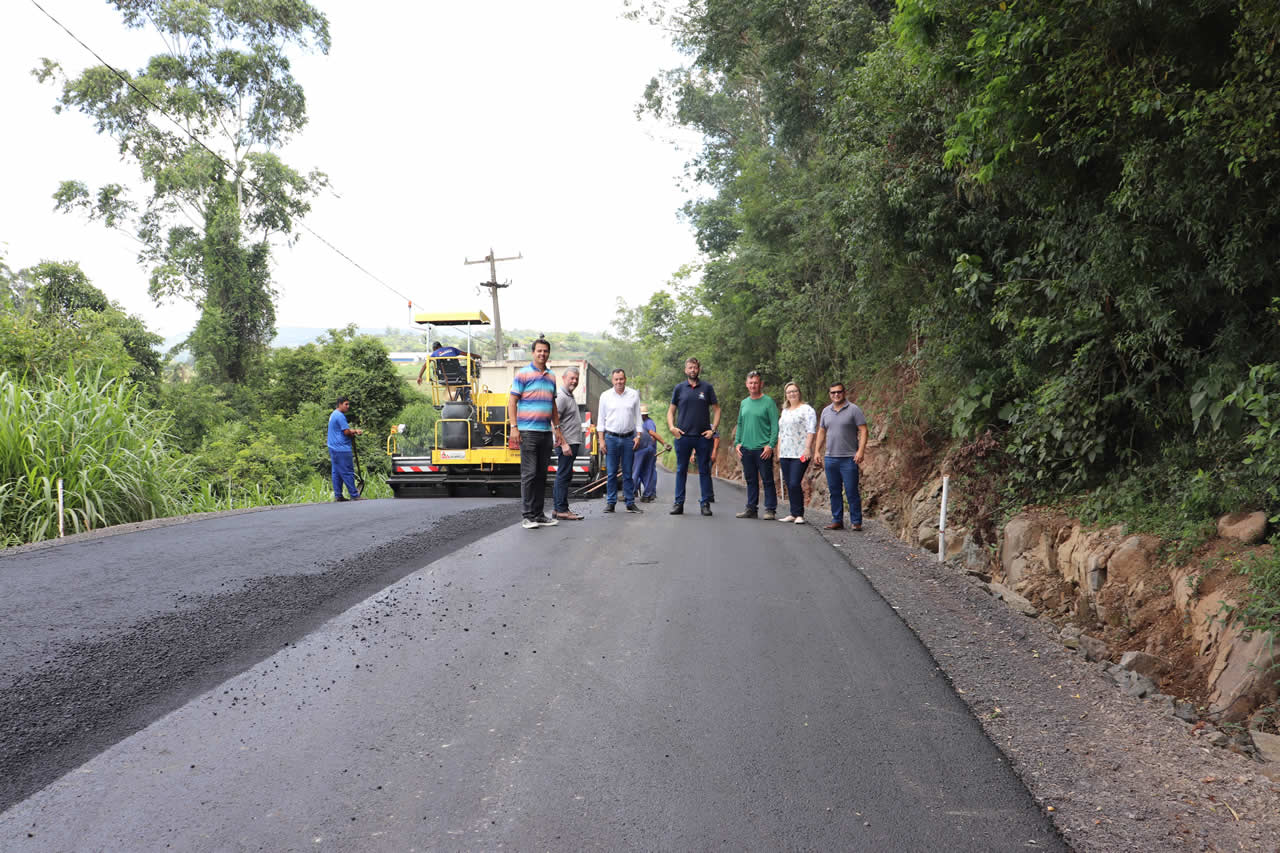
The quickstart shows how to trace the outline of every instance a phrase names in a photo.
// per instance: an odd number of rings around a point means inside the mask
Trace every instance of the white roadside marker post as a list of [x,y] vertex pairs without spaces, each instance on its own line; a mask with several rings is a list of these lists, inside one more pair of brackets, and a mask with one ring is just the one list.
[[946,524],[947,508],[949,485],[949,476],[943,476],[938,539],[938,563],[943,562],[945,558],[946,540]]
[[64,508],[63,479],[58,477],[57,482],[57,494],[58,522],[59,538],[63,538],[65,534],[64,527]]

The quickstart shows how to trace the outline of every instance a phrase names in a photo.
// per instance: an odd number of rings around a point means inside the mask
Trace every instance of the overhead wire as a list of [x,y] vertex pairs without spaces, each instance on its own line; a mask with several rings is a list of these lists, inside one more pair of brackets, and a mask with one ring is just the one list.
[[[235,167],[220,154],[187,128],[134,84],[131,79],[106,60],[36,0],[29,0],[35,7],[159,113],[167,119],[184,134],[218,161],[232,173],[236,172]],[[308,225],[302,217],[296,217],[295,223],[372,280],[407,302],[411,308],[422,303],[404,294],[366,268]],[[240,178],[261,198],[267,198],[266,193],[249,176],[241,174]],[[142,120],[156,132],[161,132],[144,112]]]

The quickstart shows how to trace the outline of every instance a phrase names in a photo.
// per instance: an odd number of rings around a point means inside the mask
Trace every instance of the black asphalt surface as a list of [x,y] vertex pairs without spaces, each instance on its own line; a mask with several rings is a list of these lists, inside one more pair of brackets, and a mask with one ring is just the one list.
[[[735,489],[725,485],[714,517],[669,517],[659,502],[640,516],[601,513],[602,503],[583,504],[588,520],[523,531],[513,501],[421,500],[288,509],[204,522],[0,558],[2,580],[56,571],[43,585],[25,581],[28,620],[26,634],[40,633],[40,595],[69,597],[58,618],[76,624],[100,606],[77,580],[103,564],[169,581],[147,593],[146,619],[132,621],[117,595],[108,613],[42,651],[52,662],[24,666],[1,691],[6,776],[19,766],[9,740],[17,734],[34,769],[12,792],[0,820],[2,850],[315,850],[497,849],[970,850],[1065,849],[1053,830],[918,641],[856,571],[811,527],[733,519]],[[99,648],[137,665],[139,646],[160,658],[150,679],[164,696],[124,695],[101,711],[102,680],[79,657]],[[67,766],[72,749],[46,751],[27,733],[53,721],[62,700],[74,700],[81,725],[99,733],[80,746],[88,761]],[[64,693],[42,693],[45,705],[14,699],[52,667]],[[187,672],[179,648],[201,645],[206,671]],[[217,637],[255,638],[264,624],[269,639],[232,650]],[[109,731],[92,727],[119,714],[134,722]],[[325,597],[314,589],[321,578],[343,591]],[[91,587],[106,595],[122,584],[100,579]],[[58,731],[69,744],[83,731],[74,724]],[[136,676],[118,666],[115,679],[130,683]]]
[[518,503],[509,499],[365,501],[211,515],[181,524],[162,523],[134,532],[79,535],[63,541],[0,551],[0,809],[6,808],[120,739],[314,629],[328,619],[439,556],[507,524]]

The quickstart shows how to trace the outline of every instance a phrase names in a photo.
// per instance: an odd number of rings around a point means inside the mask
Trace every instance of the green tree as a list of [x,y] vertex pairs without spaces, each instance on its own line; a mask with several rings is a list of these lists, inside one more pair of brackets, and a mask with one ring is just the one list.
[[172,416],[174,443],[180,450],[192,454],[199,449],[206,435],[219,425],[235,419],[235,413],[218,387],[202,383],[178,379],[162,383],[159,401],[160,406]]
[[264,412],[288,416],[296,413],[303,404],[308,402],[325,405],[333,402],[327,399],[328,383],[326,377],[327,366],[324,351],[313,343],[294,348],[281,348],[273,351],[267,366],[267,385],[262,394]]
[[349,418],[380,440],[385,437],[392,422],[407,402],[406,385],[388,356],[388,351],[379,340],[371,336],[359,335],[354,324],[342,329],[332,329],[320,342],[325,367],[323,393],[325,406],[331,410],[338,395],[348,396],[353,404]]
[[[156,300],[176,296],[193,300],[202,308],[202,317],[188,343],[204,376],[213,381],[243,382],[268,346],[274,331],[274,297],[267,270],[272,235],[294,235],[295,219],[309,212],[309,200],[326,182],[321,172],[299,173],[273,153],[306,124],[305,96],[293,78],[287,52],[290,46],[327,52],[330,43],[326,16],[303,0],[113,0],[127,27],[155,29],[168,48],[132,75],[103,66],[91,67],[63,83],[56,110],[77,109],[96,120],[97,131],[115,138],[122,154],[136,162],[152,193],[140,207],[120,184],[108,184],[92,192],[83,181],[65,181],[54,196],[60,210],[81,210],[106,225],[133,233],[143,246],[139,259],[151,269],[151,293]],[[58,65],[47,58],[35,73],[42,81],[61,76]]]
[[1273,120],[1280,111],[1280,84],[1273,74],[1280,15],[1274,4],[1248,0],[1215,0],[1170,6],[1154,17],[1142,4],[1103,2],[1088,5],[1028,2],[991,5],[963,0],[905,0],[896,25],[904,44],[929,81],[958,95],[946,131],[944,160],[981,218],[997,211],[1010,228],[954,235],[954,283],[964,296],[957,308],[988,312],[995,335],[995,369],[981,382],[995,393],[1011,429],[1010,447],[1036,477],[1078,482],[1118,463],[1132,462],[1191,425],[1194,395],[1240,381],[1248,365],[1273,356],[1280,338],[1257,320],[1277,290],[1274,273],[1280,254],[1275,239],[1280,210],[1273,188],[1280,175],[1280,152]]
[[[128,369],[128,377],[154,394],[159,381],[162,367],[160,355],[156,348],[164,339],[147,330],[141,318],[126,313],[118,304],[110,302],[104,293],[93,285],[76,262],[65,263],[45,261],[22,272],[30,281],[30,295],[38,304],[42,314],[49,322],[63,322],[80,329],[86,341],[98,341],[108,336],[116,338],[133,363]],[[95,334],[95,327],[101,330],[101,334]]]
[[[909,400],[922,430],[971,435],[989,426],[1018,461],[1013,477],[1052,486],[1088,484],[1111,469],[1155,455],[1208,410],[1241,416],[1222,401],[1250,366],[1273,359],[1280,338],[1257,320],[1277,292],[1280,150],[1273,127],[1280,112],[1280,80],[1274,73],[1280,10],[1262,0],[1208,0],[1165,8],[1156,21],[1144,3],[978,2],[974,0],[903,0],[890,26],[888,4],[841,0],[719,0],[674,3],[658,9],[690,65],[658,75],[647,89],[642,108],[700,133],[706,143],[692,160],[689,177],[707,189],[683,209],[707,258],[695,300],[706,320],[667,337],[677,350],[705,340],[710,371],[735,377],[752,367],[812,389],[836,377],[857,382],[879,372],[887,396]],[[641,310],[626,324],[639,341],[646,324]]]
[[0,368],[21,375],[62,375],[69,365],[91,368],[109,378],[126,378],[139,386],[144,402],[151,402],[158,389],[162,363],[156,348],[163,338],[148,331],[142,321],[108,300],[76,263],[44,261],[12,276],[19,286],[11,292],[23,295],[0,308]]
[[3,256],[0,256],[0,309],[16,309],[21,303],[23,296],[24,288],[19,278],[4,260]]

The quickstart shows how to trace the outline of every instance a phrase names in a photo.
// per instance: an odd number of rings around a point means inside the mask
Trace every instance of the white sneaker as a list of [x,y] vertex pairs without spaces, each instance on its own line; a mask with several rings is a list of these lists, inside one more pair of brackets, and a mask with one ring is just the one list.
[[525,529],[536,529],[539,525],[537,521],[529,518],[525,518],[522,522],[522,527]]
[[806,523],[805,519],[802,515],[798,517],[795,517],[794,522],[796,524],[802,524]]
[[777,520],[783,523],[793,522],[795,521],[795,517],[791,515],[788,515],[784,517]]

